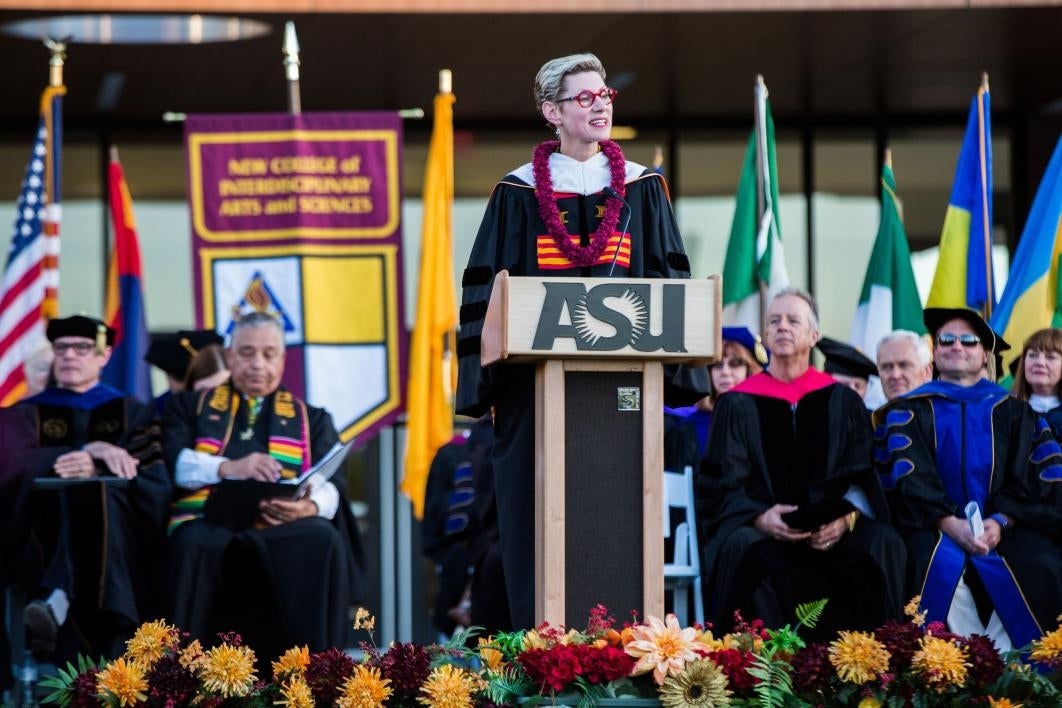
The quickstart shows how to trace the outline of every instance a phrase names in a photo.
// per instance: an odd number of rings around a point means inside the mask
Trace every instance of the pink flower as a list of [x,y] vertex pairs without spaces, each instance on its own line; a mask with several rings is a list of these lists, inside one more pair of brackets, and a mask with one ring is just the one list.
[[681,628],[675,615],[669,613],[663,621],[653,616],[647,616],[647,624],[636,625],[632,629],[633,640],[625,646],[625,652],[639,660],[631,674],[638,675],[652,671],[657,684],[662,684],[668,675],[677,676],[683,672],[687,661],[695,661],[702,658],[702,653],[706,654],[712,650],[709,646],[696,640],[700,633],[693,627]]

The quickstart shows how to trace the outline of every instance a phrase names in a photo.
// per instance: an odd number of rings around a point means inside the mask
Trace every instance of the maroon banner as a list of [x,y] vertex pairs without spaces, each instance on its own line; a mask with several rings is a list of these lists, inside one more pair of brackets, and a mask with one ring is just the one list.
[[395,113],[188,116],[185,127],[197,300],[197,324],[227,334],[238,315],[254,310],[273,313],[283,325],[288,352],[284,384],[310,403],[330,410],[345,441],[356,435],[366,439],[401,413],[406,349],[401,323],[403,283],[401,249],[401,121]]

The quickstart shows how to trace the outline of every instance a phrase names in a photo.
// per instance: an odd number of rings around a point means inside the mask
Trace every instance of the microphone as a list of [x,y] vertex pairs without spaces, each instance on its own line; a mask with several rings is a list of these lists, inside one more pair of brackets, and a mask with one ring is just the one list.
[[608,277],[612,277],[623,242],[632,213],[632,208],[625,198],[618,193],[610,186],[605,186],[602,191],[607,197],[619,200],[626,209],[627,216],[621,229],[621,238],[616,247],[608,275]]

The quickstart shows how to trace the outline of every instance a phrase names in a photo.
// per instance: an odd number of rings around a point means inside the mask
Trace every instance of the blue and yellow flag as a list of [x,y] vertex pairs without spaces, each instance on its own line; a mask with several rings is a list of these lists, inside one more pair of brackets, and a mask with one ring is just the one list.
[[926,307],[970,308],[990,317],[995,303],[994,279],[992,269],[992,192],[993,188],[990,101],[986,80],[971,103],[963,144],[959,155],[955,178],[941,234],[939,259]]
[[1014,257],[1005,289],[990,322],[994,330],[1000,333],[1013,347],[1006,358],[1007,362],[1020,354],[1024,340],[1038,329],[1062,326],[1059,292],[1059,269],[1062,256],[1062,137],[1060,139],[1040,183]]

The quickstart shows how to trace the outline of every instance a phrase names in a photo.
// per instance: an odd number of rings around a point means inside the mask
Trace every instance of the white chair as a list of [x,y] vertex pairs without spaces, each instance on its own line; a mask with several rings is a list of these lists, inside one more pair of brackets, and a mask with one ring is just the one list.
[[664,497],[665,503],[664,526],[664,537],[671,535],[669,509],[674,508],[684,509],[685,519],[677,525],[674,531],[674,549],[672,561],[664,564],[665,589],[673,592],[675,614],[683,626],[688,625],[688,594],[692,590],[694,605],[694,622],[704,624],[704,612],[701,579],[699,547],[697,541],[697,528],[695,516],[693,486],[693,468],[687,465],[682,473],[664,472]]

